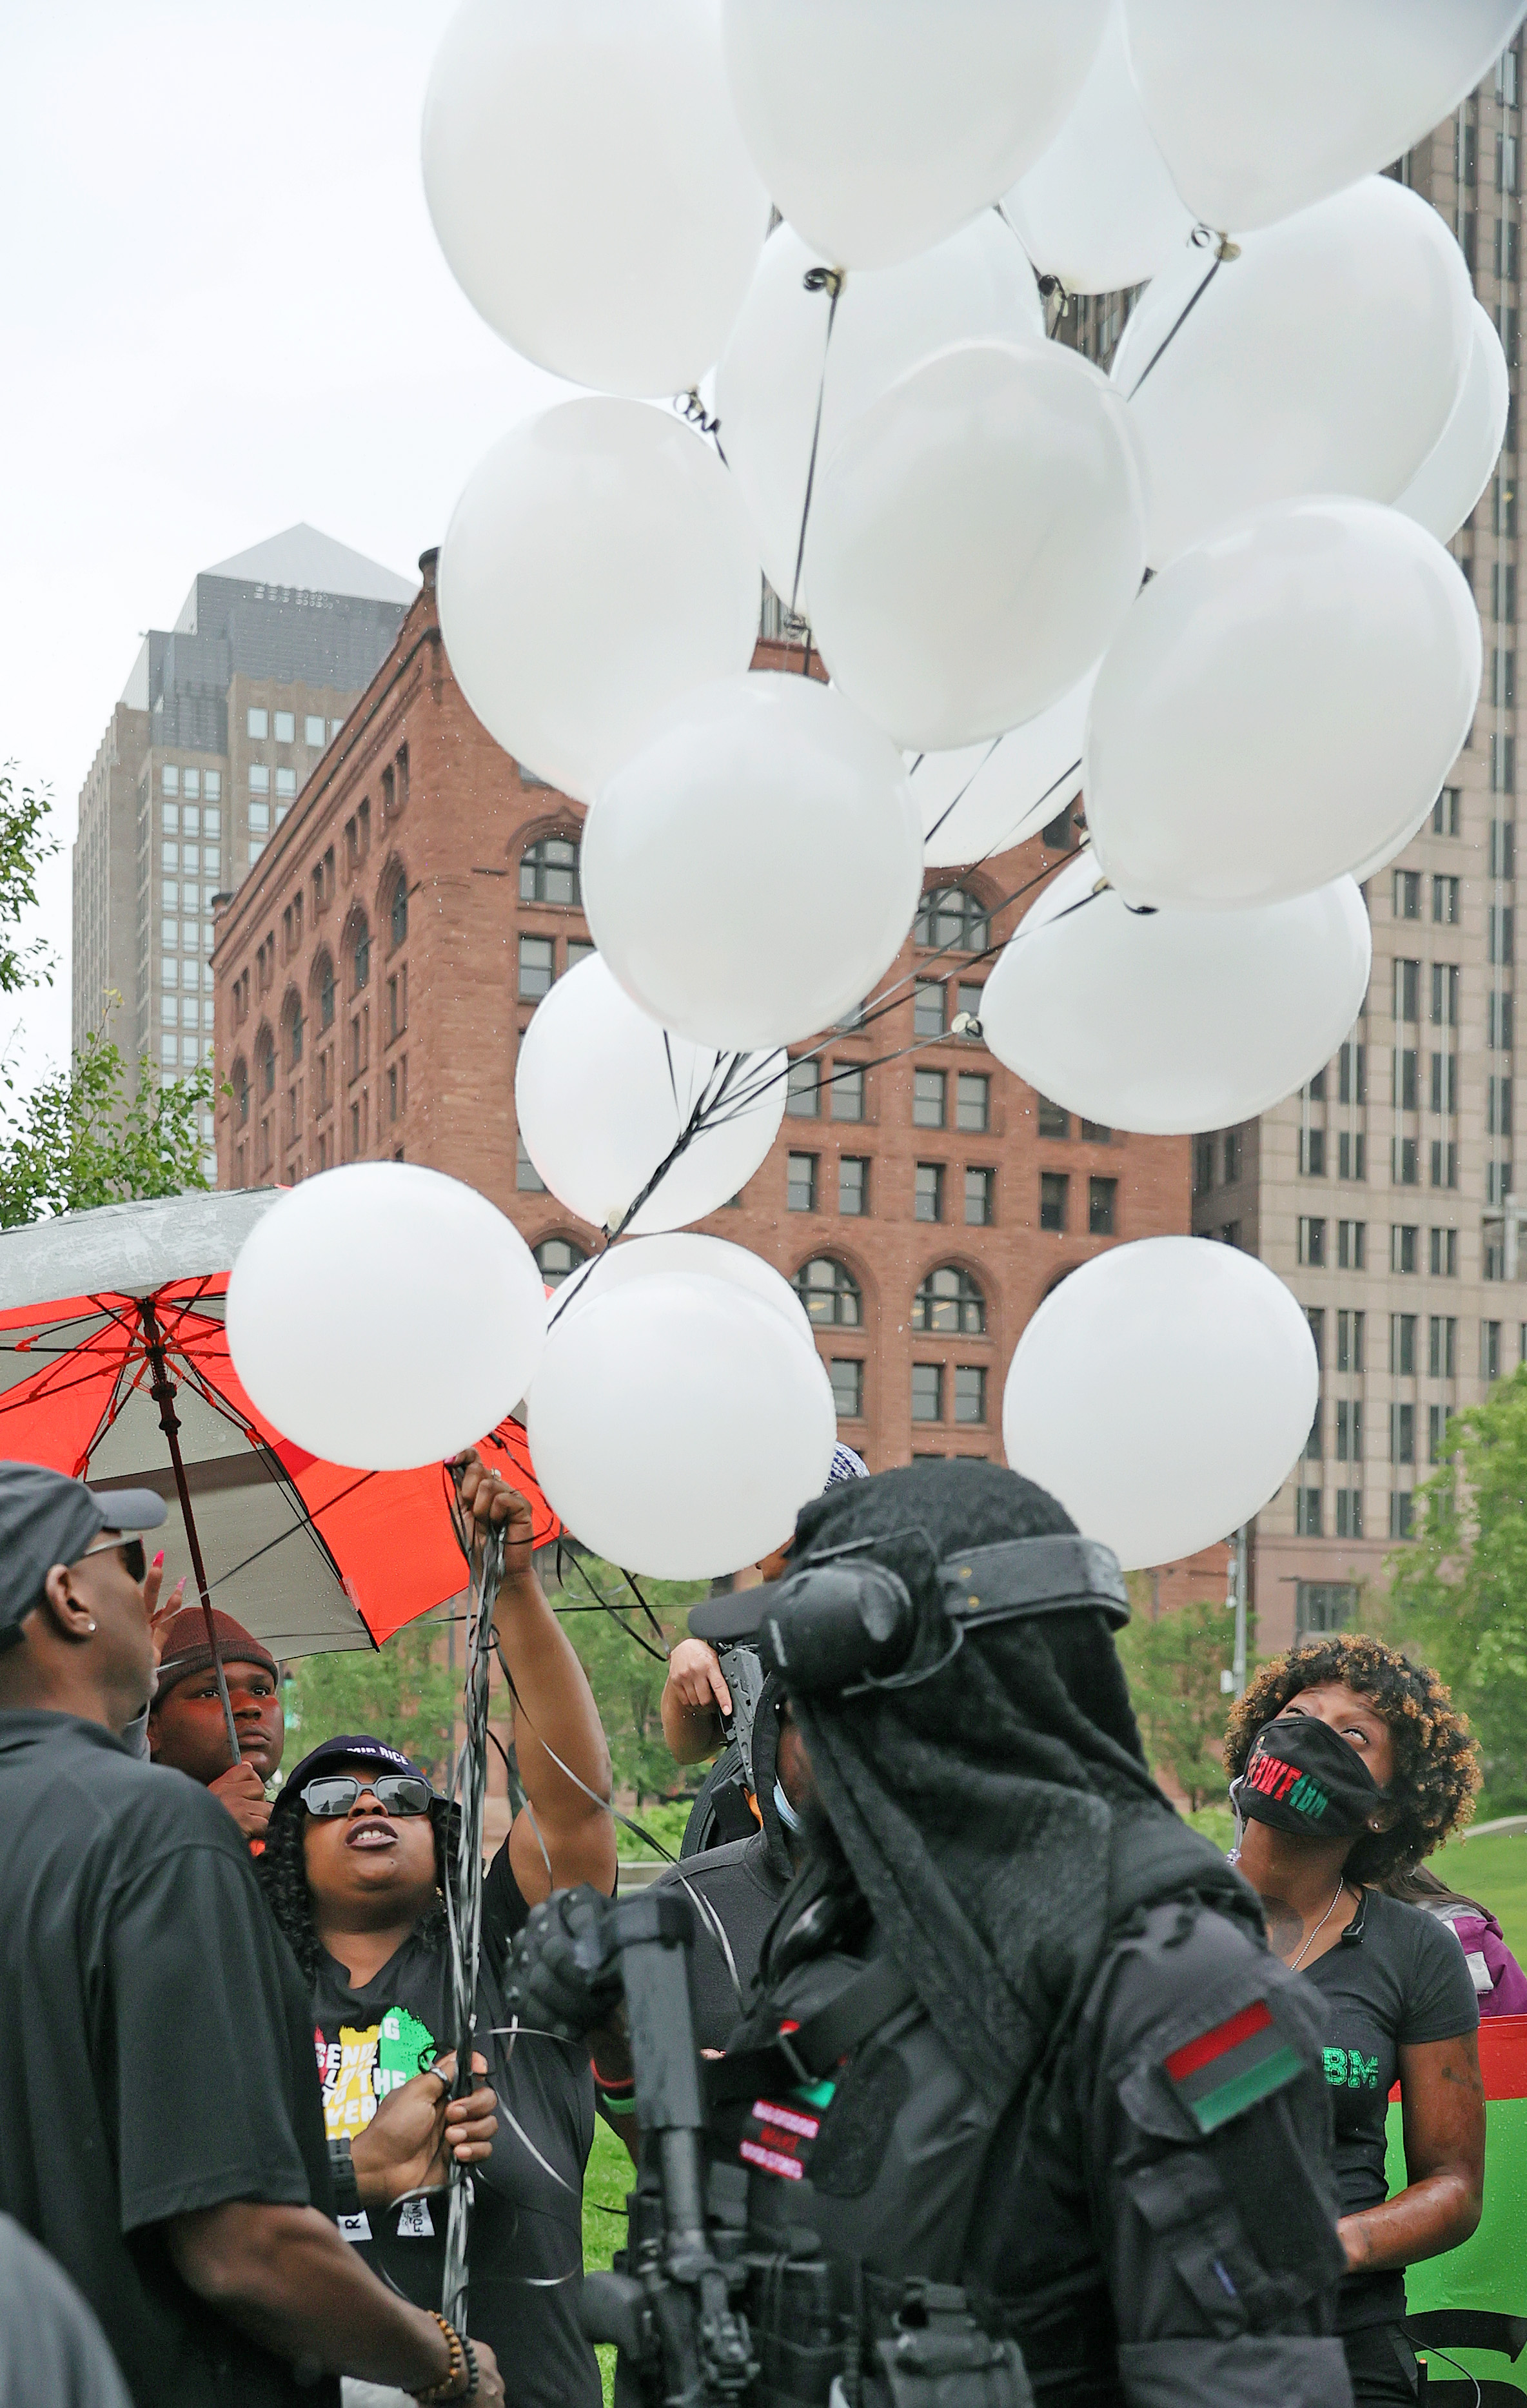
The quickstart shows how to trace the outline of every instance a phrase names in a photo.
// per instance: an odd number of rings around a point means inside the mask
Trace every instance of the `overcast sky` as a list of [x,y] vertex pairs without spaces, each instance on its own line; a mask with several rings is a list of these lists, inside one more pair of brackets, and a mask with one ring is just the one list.
[[61,956],[55,989],[0,1029],[26,1078],[68,1054],[69,847],[79,789],[146,629],[172,624],[195,572],[302,519],[405,574],[441,535],[457,490],[496,435],[560,389],[511,352],[478,320],[450,277],[430,234],[418,165],[418,124],[429,62],[452,5],[448,0],[56,0],[52,8],[7,15],[0,82],[0,209],[7,231],[0,290],[0,759],[52,791],[63,853],[48,872],[42,926]]

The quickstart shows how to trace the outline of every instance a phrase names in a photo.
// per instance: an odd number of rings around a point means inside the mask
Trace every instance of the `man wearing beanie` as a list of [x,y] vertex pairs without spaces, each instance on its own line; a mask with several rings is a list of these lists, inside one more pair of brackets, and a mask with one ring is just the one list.
[[213,1612],[213,1625],[239,1742],[240,1763],[229,1766],[226,1731],[203,1610],[199,1606],[184,1608],[170,1620],[163,1641],[156,1692],[148,1724],[149,1749],[154,1763],[180,1770],[207,1788],[223,1805],[259,1854],[270,1814],[265,1788],[280,1766],[284,1740],[284,1715],[280,1694],[279,1668],[267,1648],[227,1613]]

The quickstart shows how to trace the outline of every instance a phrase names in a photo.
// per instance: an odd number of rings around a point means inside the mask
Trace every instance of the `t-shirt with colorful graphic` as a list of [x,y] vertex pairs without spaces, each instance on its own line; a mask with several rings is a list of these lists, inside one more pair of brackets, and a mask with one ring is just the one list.
[[[582,2183],[593,2134],[593,2092],[586,2051],[538,2035],[520,2035],[511,2048],[502,2029],[507,2019],[492,1972],[485,1970],[479,1995],[478,2037],[498,2100],[498,2130],[490,2158],[473,2169],[475,2196],[468,2270],[468,2328],[495,2349],[517,2408],[600,2408],[598,2362],[576,2320],[582,2275]],[[454,2045],[449,1943],[442,1930],[437,1939],[411,1937],[367,1985],[354,1988],[340,1965],[326,1956],[313,1989],[314,2044],[328,2135],[352,2138],[370,2121],[379,2100]],[[448,2199],[442,2193],[349,2220],[344,2228],[374,2269],[419,2306],[440,2307]],[[484,1956],[495,1961],[527,1912],[501,1851],[484,1885]]]
[[[1368,1888],[1337,1945],[1303,1971],[1320,1999],[1324,2029],[1323,2064],[1334,2115],[1336,2170],[1344,2215],[1378,2204],[1389,2195],[1385,2166],[1387,2100],[1398,2074],[1398,2048],[1461,2036],[1477,2028],[1479,2012],[1464,1955],[1453,1932],[1429,1914]],[[1405,2315],[1404,2277],[1397,2272],[1346,2276],[1338,2309],[1338,2329],[1348,2331],[1399,2318]]]

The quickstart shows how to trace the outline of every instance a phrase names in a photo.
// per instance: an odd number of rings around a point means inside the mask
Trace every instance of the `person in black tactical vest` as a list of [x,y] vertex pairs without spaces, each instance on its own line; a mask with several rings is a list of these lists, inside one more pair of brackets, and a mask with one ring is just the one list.
[[[1343,2266],[1319,2036],[1303,1984],[1269,1953],[1255,1896],[1160,1795],[1147,1770],[1110,1630],[1129,1615],[1119,1568],[1038,1487],[999,1466],[969,1460],[914,1464],[814,1500],[800,1512],[787,1581],[696,1609],[702,1635],[726,1641],[749,1624],[787,1686],[812,1770],[808,1854],[771,1927],[750,2014],[707,2074],[708,2255],[747,2321],[727,2322],[715,2277],[690,2328],[718,2399],[751,2367],[753,2408],[1349,2408],[1351,2393],[1332,2312]],[[584,2029],[609,2008],[624,1917],[675,1909],[570,1892],[536,1909],[519,1943],[511,1993],[525,2025]],[[672,2354],[677,2309],[641,2310],[655,2280],[677,2302],[687,2278],[666,2197],[666,2243],[650,2244],[655,2195],[683,2169],[682,2136],[661,2128],[635,2196],[623,2299],[625,2397],[661,2397],[653,2335]]]

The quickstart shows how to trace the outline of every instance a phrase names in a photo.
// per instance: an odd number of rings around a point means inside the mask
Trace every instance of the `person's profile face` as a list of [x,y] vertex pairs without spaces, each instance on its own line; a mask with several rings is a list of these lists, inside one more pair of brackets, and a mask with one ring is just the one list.
[[120,1539],[105,1531],[90,1551],[67,1568],[70,1591],[97,1625],[96,1644],[103,1646],[126,1686],[141,1685],[141,1699],[148,1701],[154,1666],[153,1645],[143,1591],[144,1550],[140,1538]]

